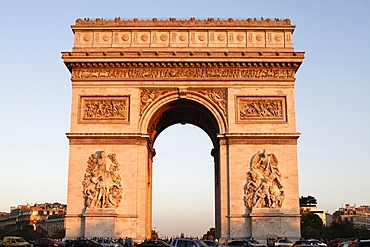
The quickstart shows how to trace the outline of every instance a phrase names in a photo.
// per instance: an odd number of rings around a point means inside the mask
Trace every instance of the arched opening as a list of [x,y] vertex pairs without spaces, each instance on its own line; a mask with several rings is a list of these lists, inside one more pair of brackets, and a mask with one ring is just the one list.
[[154,230],[159,231],[159,236],[165,237],[178,236],[183,233],[187,236],[200,237],[211,227],[217,227],[219,220],[217,211],[219,200],[219,169],[219,141],[217,137],[219,127],[215,116],[203,104],[187,99],[178,99],[160,107],[153,116],[148,129],[149,135],[153,137],[156,155],[153,159],[152,199],[153,225]]
[[159,237],[165,237],[178,236],[182,233],[186,236],[200,236],[205,233],[211,227],[215,227],[214,178],[214,173],[213,158],[210,152],[213,147],[211,140],[203,130],[191,124],[176,124],[167,128],[160,134],[155,143],[156,155],[153,160],[153,229],[158,232]]

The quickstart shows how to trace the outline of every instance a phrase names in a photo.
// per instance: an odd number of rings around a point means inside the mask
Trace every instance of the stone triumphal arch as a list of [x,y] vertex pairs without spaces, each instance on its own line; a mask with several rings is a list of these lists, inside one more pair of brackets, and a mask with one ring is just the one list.
[[295,75],[304,58],[304,52],[295,52],[292,42],[294,28],[289,19],[203,20],[177,20],[173,18],[166,20],[124,20],[117,18],[113,20],[94,19],[78,19],[72,27],[74,34],[74,45],[72,51],[62,53],[62,57],[71,74],[72,88],[72,102],[70,131],[67,135],[70,147],[66,225],[66,238],[87,237],[130,237],[138,241],[150,237],[152,226],[152,159],[155,154],[153,143],[161,131],[176,123],[190,123],[202,128],[209,136],[213,144],[215,195],[215,224],[217,236],[222,241],[252,237],[263,240],[269,237],[280,236],[296,239],[300,237],[297,149],[297,140],[294,91]]

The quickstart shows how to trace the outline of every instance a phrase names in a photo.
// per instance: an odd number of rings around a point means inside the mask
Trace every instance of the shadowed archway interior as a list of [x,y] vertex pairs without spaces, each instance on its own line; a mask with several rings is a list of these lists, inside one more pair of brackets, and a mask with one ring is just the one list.
[[184,99],[180,99],[166,105],[159,110],[157,114],[152,118],[148,133],[152,136],[154,141],[160,133],[165,129],[171,125],[179,123],[184,124],[188,123],[197,126],[205,131],[211,139],[214,147],[218,146],[217,141],[218,143],[217,135],[219,132],[219,127],[215,118],[211,112],[204,106],[196,102],[190,100]]

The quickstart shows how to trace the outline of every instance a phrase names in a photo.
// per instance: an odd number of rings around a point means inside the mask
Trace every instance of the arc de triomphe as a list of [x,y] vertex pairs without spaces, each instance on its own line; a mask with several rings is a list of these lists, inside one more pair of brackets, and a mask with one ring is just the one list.
[[213,143],[215,198],[215,223],[217,238],[223,241],[253,237],[264,241],[267,237],[282,236],[297,240],[300,236],[297,148],[297,139],[294,91],[295,75],[304,58],[304,53],[294,51],[292,36],[295,27],[289,19],[201,20],[196,19],[178,20],[173,18],[166,20],[125,20],[117,18],[113,20],[94,19],[78,19],[72,27],[74,34],[74,45],[71,52],[62,52],[62,57],[71,74],[72,88],[72,101],[70,131],[67,135],[70,147],[66,225],[66,238],[87,237],[130,237],[138,241],[150,237],[152,226],[152,159],[155,154],[153,144],[160,133],[169,126],[179,123],[188,123],[196,125],[205,131]]

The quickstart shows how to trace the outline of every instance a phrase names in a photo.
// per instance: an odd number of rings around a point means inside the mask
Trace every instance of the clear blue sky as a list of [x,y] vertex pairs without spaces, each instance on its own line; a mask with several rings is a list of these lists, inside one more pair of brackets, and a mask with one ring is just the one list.
[[[192,17],[203,19],[210,17],[225,19],[230,17],[235,19],[258,18],[290,18],[296,29],[293,35],[293,42],[296,50],[306,52],[306,58],[297,74],[296,93],[297,130],[302,133],[298,146],[300,195],[317,197],[319,208],[331,213],[346,203],[359,205],[364,204],[370,205],[370,129],[370,1],[313,0],[307,1],[263,1],[231,0],[227,1],[211,0],[126,1],[24,0],[1,0],[0,5],[0,58],[1,92],[0,101],[1,109],[0,136],[1,169],[0,176],[0,211],[9,212],[9,207],[21,204],[40,202],[57,202],[66,203],[68,156],[68,141],[64,134],[69,131],[71,92],[70,74],[62,62],[61,51],[71,51],[73,44],[73,35],[70,27],[77,18],[120,18],[166,19],[170,17],[185,19]],[[154,159],[154,216],[153,225],[163,236],[184,232],[189,235],[200,235],[213,226],[214,208],[213,175],[212,160],[209,154],[212,147],[208,136],[198,128],[187,125],[170,127],[160,135],[155,145],[158,154]],[[189,178],[199,182],[193,188],[186,182]]]

